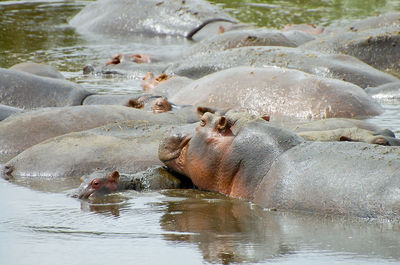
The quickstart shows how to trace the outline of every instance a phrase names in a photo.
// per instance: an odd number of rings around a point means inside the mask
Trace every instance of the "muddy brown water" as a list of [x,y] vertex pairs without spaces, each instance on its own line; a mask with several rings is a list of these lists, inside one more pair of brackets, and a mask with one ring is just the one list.
[[[396,264],[400,263],[400,224],[379,220],[366,220],[306,214],[268,211],[247,202],[226,197],[219,194],[192,190],[177,190],[153,192],[126,192],[111,196],[105,201],[86,202],[71,198],[67,193],[46,193],[15,185],[0,178],[0,264],[195,264]],[[103,63],[116,52],[148,51],[161,54],[166,47],[171,51],[179,51],[180,47],[191,45],[187,40],[171,38],[139,38],[130,36],[119,39],[98,39],[77,34],[74,29],[68,26],[67,21],[85,5],[87,1],[0,1],[0,67],[8,67],[18,62],[31,61],[47,63],[56,67],[69,79],[96,91],[111,91],[121,93],[139,90],[140,77],[124,78],[87,77],[81,74],[82,66],[90,62]],[[242,21],[262,26],[281,27],[285,24],[309,22],[325,25],[339,25],[348,21],[394,10],[400,11],[400,1],[359,1],[355,0],[299,1],[280,0],[268,1],[229,1],[215,0]],[[385,105],[385,114],[372,120],[378,124],[400,133],[400,108],[397,104]]]

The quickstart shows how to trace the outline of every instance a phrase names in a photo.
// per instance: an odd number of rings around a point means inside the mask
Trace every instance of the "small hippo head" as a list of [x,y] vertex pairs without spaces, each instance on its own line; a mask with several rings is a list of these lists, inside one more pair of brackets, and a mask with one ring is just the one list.
[[115,54],[111,59],[111,60],[106,63],[106,65],[116,64],[120,64],[123,58],[123,55],[119,53]]
[[170,111],[172,108],[173,104],[169,102],[167,98],[166,97],[158,96],[141,96],[141,97],[130,99],[124,106],[151,111],[154,113],[161,113]]
[[151,61],[151,56],[147,54],[134,54],[130,55],[131,60],[136,63],[150,63]]
[[165,81],[169,79],[171,77],[164,73],[156,77],[155,77],[153,73],[149,72],[147,73],[146,73],[142,80],[141,85],[144,89],[146,92],[151,93],[153,92],[154,88],[160,84],[160,83]]
[[118,171],[115,171],[104,177],[89,178],[85,180],[81,179],[82,183],[77,192],[77,197],[80,199],[85,199],[92,198],[105,195],[119,190],[119,180],[120,176]]

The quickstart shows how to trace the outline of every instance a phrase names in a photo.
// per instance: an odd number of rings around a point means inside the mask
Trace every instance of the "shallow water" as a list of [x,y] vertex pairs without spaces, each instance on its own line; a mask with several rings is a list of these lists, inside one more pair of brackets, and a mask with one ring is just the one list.
[[[107,264],[115,262],[129,264],[228,264],[232,263],[283,264],[394,264],[400,262],[400,224],[384,221],[351,219],[266,211],[253,204],[216,194],[191,190],[180,190],[157,192],[129,192],[109,197],[106,202],[83,202],[70,197],[67,193],[46,193],[15,185],[0,178],[0,264]],[[69,79],[96,91],[112,91],[121,93],[139,90],[140,76],[129,78],[84,77],[81,72],[83,66],[89,63],[104,63],[116,52],[140,52],[163,53],[165,49],[178,53],[182,46],[191,45],[187,40],[172,38],[149,38],[126,36],[116,39],[99,39],[94,36],[80,36],[66,22],[85,5],[86,1],[0,1],[0,67],[8,67],[19,62],[30,61],[41,62],[55,66]],[[240,20],[262,26],[281,27],[287,23],[298,23],[309,22],[325,25],[339,25],[350,19],[361,18],[394,10],[400,11],[400,2],[377,0],[364,1],[348,0],[303,1],[277,0],[227,1],[215,0],[234,14]],[[385,105],[386,113],[371,120],[400,134],[400,107],[396,105]]]

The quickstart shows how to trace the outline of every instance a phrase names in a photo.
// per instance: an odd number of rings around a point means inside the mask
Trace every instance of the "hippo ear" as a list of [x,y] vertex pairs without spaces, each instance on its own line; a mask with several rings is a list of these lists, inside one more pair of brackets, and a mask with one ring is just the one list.
[[230,125],[227,119],[223,116],[222,115],[219,119],[218,123],[216,127],[217,127],[218,131],[222,132],[223,131],[229,130],[230,129]]
[[138,108],[139,109],[144,107],[143,101],[139,99],[130,99],[125,105],[125,106],[134,108]]
[[268,122],[270,121],[270,115],[264,114],[266,115],[261,116],[261,120],[262,119]]
[[142,80],[154,79],[154,74],[151,72],[147,72],[143,78]]
[[120,176],[118,171],[116,171],[112,172],[108,177],[108,180],[111,181],[115,181],[115,182],[119,181]]

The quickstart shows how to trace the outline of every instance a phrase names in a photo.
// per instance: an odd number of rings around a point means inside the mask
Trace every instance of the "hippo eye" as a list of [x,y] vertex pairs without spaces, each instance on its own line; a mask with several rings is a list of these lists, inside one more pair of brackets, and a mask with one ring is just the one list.
[[206,121],[202,119],[200,121],[200,126],[203,127],[206,125]]
[[101,185],[101,180],[97,179],[93,179],[91,183],[90,184],[91,187],[97,189],[95,188],[99,188]]

